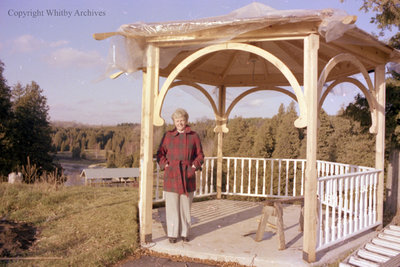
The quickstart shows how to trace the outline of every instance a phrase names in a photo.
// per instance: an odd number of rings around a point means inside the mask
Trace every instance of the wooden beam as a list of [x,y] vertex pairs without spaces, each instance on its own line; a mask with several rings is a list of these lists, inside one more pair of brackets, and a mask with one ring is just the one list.
[[221,40],[229,38],[236,42],[241,42],[262,41],[274,39],[274,40],[281,39],[287,39],[298,38],[302,39],[310,33],[318,33],[318,26],[320,22],[320,18],[315,18],[315,21],[306,21],[295,23],[280,24],[277,20],[274,25],[266,26],[268,27],[258,28],[261,23],[257,23],[256,25],[248,24],[246,25],[247,29],[251,29],[252,27],[256,30],[246,32],[236,36],[232,36],[231,29],[233,27],[237,27],[237,25],[227,25],[215,28],[207,29],[189,33],[184,35],[180,34],[164,36],[155,36],[146,38],[146,42],[151,43],[157,43],[157,46],[163,47],[167,46],[186,45],[192,45],[201,44],[207,42],[215,42],[219,39]]
[[158,82],[159,78],[158,74],[159,66],[159,48],[149,45],[146,51],[147,62],[147,66],[146,70],[143,74],[142,101],[141,127],[140,154],[140,190],[139,211],[140,233],[140,239],[141,243],[147,243],[152,241],[152,211],[153,189],[153,127],[154,105],[155,96],[158,91]]
[[331,46],[336,47],[341,50],[342,50],[342,53],[347,52],[356,56],[360,58],[360,61],[364,61],[374,65],[376,66],[378,65],[385,64],[388,60],[388,55],[383,53],[382,51],[375,47],[357,46],[358,45],[347,44],[336,42],[332,42],[328,44]]
[[[223,134],[222,127],[221,130],[216,134],[218,134],[217,161],[217,199],[220,199],[222,195],[222,171],[223,149]],[[219,118],[225,117],[224,116],[225,112],[226,94],[226,90],[225,86],[220,86],[219,89],[218,100],[218,104]],[[217,121],[217,125],[221,125],[221,121]]]
[[375,168],[383,171],[378,175],[377,201],[377,222],[380,222],[382,228],[383,219],[384,185],[384,172],[385,150],[385,102],[386,98],[385,77],[385,65],[379,65],[375,70],[375,95],[377,102],[377,107],[376,111],[377,116],[376,121],[378,130],[376,136],[376,145]]
[[231,69],[233,65],[238,54],[239,54],[238,51],[233,51],[233,54],[229,60],[227,65],[226,66],[224,70],[220,76],[221,80],[225,80],[224,79]]
[[187,68],[190,73],[194,72],[194,71],[200,67],[210,59],[214,54],[210,53],[212,54],[208,54],[198,59]]
[[[296,59],[293,53],[289,54],[289,50],[287,49],[282,48],[282,44],[284,47],[284,42],[281,42],[280,45],[279,45],[274,42],[266,42],[268,43],[263,43],[265,44],[263,48],[267,50],[271,49],[270,51],[274,53],[275,55],[279,55],[279,58],[289,66],[291,66],[291,69],[295,72],[301,72],[302,70],[303,64],[302,60]],[[301,51],[300,55],[302,56],[303,55],[303,51]]]
[[307,158],[304,195],[304,224],[303,247],[303,259],[309,262],[316,262],[317,232],[318,228],[316,223],[318,218],[317,213],[317,171],[316,167],[317,157],[317,143],[318,121],[318,101],[319,103],[317,86],[318,80],[318,61],[319,35],[312,34],[304,40],[304,87],[307,109],[307,151],[306,160]]

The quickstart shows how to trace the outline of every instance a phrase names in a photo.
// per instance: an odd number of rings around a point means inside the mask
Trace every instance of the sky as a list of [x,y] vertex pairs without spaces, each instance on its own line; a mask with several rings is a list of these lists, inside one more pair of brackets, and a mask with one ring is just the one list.
[[[95,125],[115,125],[119,123],[139,123],[141,118],[141,93],[142,87],[141,74],[123,75],[114,80],[108,79],[99,80],[105,73],[110,44],[109,40],[97,41],[91,36],[95,33],[110,32],[115,31],[123,24],[139,22],[161,22],[179,20],[189,20],[224,15],[253,2],[249,0],[63,0],[0,0],[0,59],[5,65],[4,75],[10,87],[18,83],[25,85],[33,81],[38,83],[47,99],[50,121],[67,121]],[[334,8],[344,10],[349,14],[358,16],[356,26],[370,33],[379,33],[377,27],[369,21],[373,15],[359,10],[363,0],[326,0],[322,1],[310,0],[259,0],[259,2],[279,10],[294,9],[315,9]],[[232,111],[230,117],[240,116],[245,117],[271,117],[276,114],[281,103],[288,107],[291,99],[285,95],[274,92],[258,92],[245,97]],[[184,89],[174,89],[167,94],[161,114],[167,121],[174,109],[181,107],[189,111],[191,121],[207,118],[214,118],[211,107],[202,97]],[[340,108],[351,102],[359,91],[353,88],[342,85],[329,95],[323,107],[330,114],[335,114]]]

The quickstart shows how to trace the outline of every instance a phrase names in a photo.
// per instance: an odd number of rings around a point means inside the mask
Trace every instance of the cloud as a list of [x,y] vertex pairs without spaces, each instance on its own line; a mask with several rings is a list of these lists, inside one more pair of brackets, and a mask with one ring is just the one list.
[[12,41],[12,52],[17,53],[27,53],[41,49],[46,48],[55,48],[68,44],[69,42],[65,40],[61,40],[53,42],[47,42],[41,39],[29,34],[25,34],[18,37]]
[[44,40],[36,38],[33,36],[29,34],[25,34],[25,35],[20,36],[14,40],[13,41],[13,46],[12,51],[18,53],[27,53],[42,48],[46,46],[46,42]]
[[54,42],[50,42],[49,45],[49,47],[54,48],[59,47],[65,45],[67,45],[69,42],[65,40],[61,40]]
[[248,104],[250,106],[255,107],[260,106],[262,105],[264,101],[261,99],[255,99],[251,100]]
[[97,51],[81,51],[76,49],[70,48],[61,48],[54,51],[46,58],[46,62],[52,66],[63,67],[71,67],[86,68],[90,68],[99,66],[99,64],[103,64],[103,59]]

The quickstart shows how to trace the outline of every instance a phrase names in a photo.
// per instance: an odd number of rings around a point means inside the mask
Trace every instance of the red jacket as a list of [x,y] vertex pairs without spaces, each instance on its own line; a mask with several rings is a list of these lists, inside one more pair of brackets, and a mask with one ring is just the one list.
[[[200,169],[204,161],[204,155],[203,153],[200,139],[197,133],[191,130],[187,125],[183,133],[180,134],[176,129],[165,133],[158,150],[157,155],[157,161],[162,171],[165,169],[164,176],[164,191],[185,194],[196,190],[196,182],[195,171]],[[192,167],[194,164],[195,168]]]

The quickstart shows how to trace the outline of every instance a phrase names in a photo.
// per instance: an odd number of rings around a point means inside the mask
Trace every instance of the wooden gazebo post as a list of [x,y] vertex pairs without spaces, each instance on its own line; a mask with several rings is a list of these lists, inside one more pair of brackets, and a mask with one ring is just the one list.
[[307,108],[307,153],[306,157],[307,161],[306,170],[304,194],[304,225],[303,248],[303,259],[309,262],[316,262],[317,231],[317,171],[316,167],[317,155],[318,105],[319,100],[318,91],[318,64],[319,35],[311,34],[304,39],[304,89]]
[[149,45],[146,50],[147,68],[143,70],[142,103],[141,126],[140,155],[140,191],[139,212],[140,234],[140,239],[141,243],[152,242],[152,207],[153,185],[153,128],[154,102],[155,96],[158,92],[159,70],[159,48],[152,45]]
[[[222,194],[222,172],[223,150],[223,132],[222,127],[217,128],[219,129],[217,133],[218,134],[217,153],[217,199],[220,199]],[[222,119],[225,113],[226,91],[226,90],[225,86],[220,86],[219,88],[218,101],[218,112],[219,112],[217,120],[217,125],[221,124],[222,122],[223,124]]]
[[377,200],[377,221],[381,223],[381,228],[383,221],[383,212],[384,190],[384,171],[385,149],[385,102],[386,98],[385,77],[385,65],[380,65],[375,68],[375,97],[377,101],[377,114],[376,121],[378,130],[376,136],[376,143],[375,168],[381,170],[378,177]]

